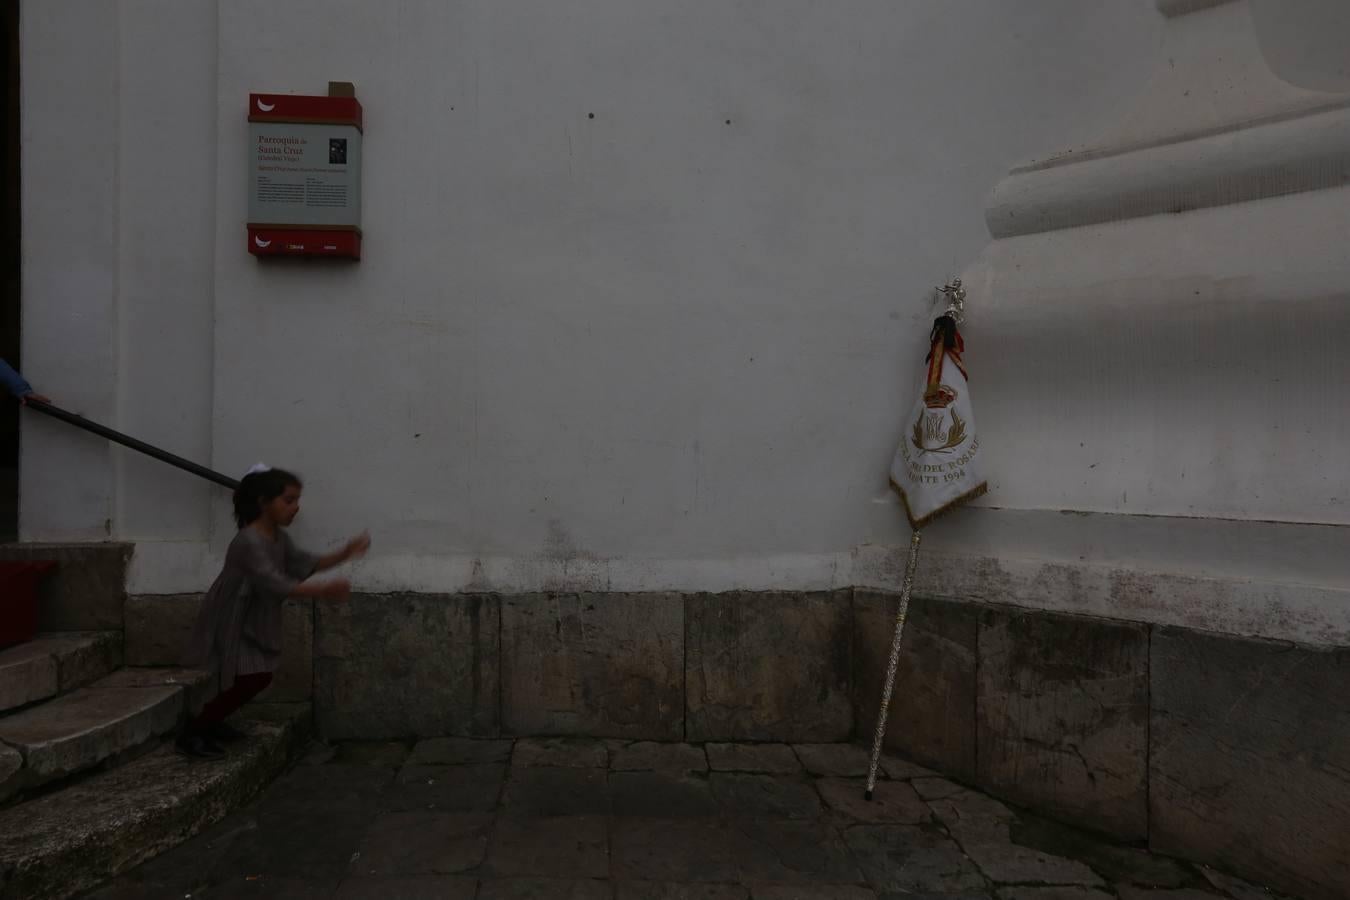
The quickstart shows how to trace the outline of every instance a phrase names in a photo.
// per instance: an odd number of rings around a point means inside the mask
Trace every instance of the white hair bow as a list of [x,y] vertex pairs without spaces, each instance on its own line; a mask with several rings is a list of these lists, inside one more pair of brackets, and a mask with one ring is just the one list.
[[271,467],[261,462],[253,465],[245,472],[245,477],[255,474],[266,472],[271,470]]

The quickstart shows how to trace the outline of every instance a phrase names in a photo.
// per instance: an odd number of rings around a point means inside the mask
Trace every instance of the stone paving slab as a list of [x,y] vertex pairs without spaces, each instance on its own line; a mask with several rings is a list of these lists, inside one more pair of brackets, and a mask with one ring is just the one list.
[[887,823],[915,825],[930,822],[933,816],[928,804],[924,803],[909,784],[902,782],[876,782],[872,800],[865,800],[865,779],[828,778],[817,781],[816,786],[826,804],[833,810],[842,814],[845,820],[874,823]]
[[[334,875],[279,876],[263,874],[235,876],[217,883],[204,895],[211,900],[242,900],[260,897],[284,897],[288,900],[328,900],[338,890],[340,883]],[[127,900],[146,900],[145,895],[134,895]]]
[[1001,889],[997,895],[1000,900],[1112,900],[1112,895],[1095,888],[1073,887],[1039,887],[1022,886]]
[[1118,889],[1118,897],[1122,900],[1218,900],[1223,896],[1210,891],[1195,889],[1165,890],[1157,890],[1141,888],[1132,886],[1125,886]]
[[349,879],[344,882],[336,895],[337,900],[370,900],[375,897],[381,900],[474,900],[478,889],[478,881],[476,877],[454,876],[392,876],[375,878]]
[[823,809],[819,796],[811,784],[792,777],[734,773],[713,773],[709,778],[713,793],[725,813],[730,816],[808,818],[819,816]]
[[1083,863],[1005,842],[967,843],[962,845],[966,853],[992,881],[1002,884],[1029,884],[1100,886],[1104,883],[1100,876]]
[[[1237,877],[1226,874],[1205,866],[1199,866],[1200,873],[1209,885],[1233,898],[1233,900],[1289,900],[1285,896],[1247,882]],[[1164,857],[1155,857],[1160,861],[1176,863]]]
[[853,885],[823,885],[801,886],[768,885],[770,886],[753,886],[751,890],[751,900],[876,900],[877,894],[870,889]]
[[930,778],[914,778],[911,783],[918,794],[925,800],[938,800],[947,798],[963,792],[967,789],[956,783],[940,777]]
[[566,738],[548,738],[544,739],[521,739],[516,741],[511,760],[513,767],[532,767],[605,768],[608,764],[608,749],[604,742],[590,739]]
[[212,875],[231,846],[234,838],[257,827],[256,819],[243,811],[205,827],[194,837],[190,838],[173,851],[156,857],[91,896],[100,900],[170,896],[191,893],[199,895],[212,885]]
[[610,749],[610,770],[615,771],[655,771],[699,773],[708,771],[708,760],[702,745],[698,745],[644,741]]
[[607,815],[610,811],[610,805],[606,771],[602,768],[573,768],[551,767],[519,768],[513,767],[506,786],[502,804],[505,812],[520,816]]
[[238,834],[209,875],[213,884],[258,875],[273,879],[300,879],[310,882],[336,885],[347,873],[353,857],[379,814],[378,801],[395,774],[390,768],[335,763],[324,766],[300,766],[276,783],[248,814],[256,821],[256,828]]
[[477,869],[484,861],[493,822],[491,814],[468,814],[417,811],[384,813],[373,821],[352,862],[352,871],[372,875],[440,874],[449,875]]
[[676,818],[717,816],[719,807],[710,789],[708,781],[703,778],[654,772],[611,772],[609,776],[609,789],[613,815],[625,817],[655,817]]
[[611,900],[612,894],[611,887],[608,881],[531,878],[485,880],[480,883],[477,900]]
[[909,780],[917,778],[925,778],[940,777],[939,773],[897,756],[883,753],[881,757],[879,767],[889,778],[897,780]]
[[393,783],[383,796],[383,808],[389,811],[433,810],[444,812],[492,812],[497,808],[506,775],[506,766],[498,764],[452,766],[405,766],[398,772]]
[[739,861],[741,882],[826,884],[860,882],[864,879],[848,848],[834,828],[815,822],[786,821],[774,819],[737,820],[736,828],[746,840],[748,848]]
[[[1135,847],[1121,846],[1068,826],[1042,819],[1026,813],[1020,813],[1018,822],[1011,827],[1010,838],[1017,844],[1082,861],[1112,883],[1155,888],[1180,888],[1192,883],[1199,884],[1194,869],[1179,861]],[[1255,889],[1245,897],[1229,888],[1234,900],[1276,900],[1263,889]],[[1202,875],[1208,876],[1212,871],[1201,868]],[[1213,884],[1215,888],[1222,889],[1225,885]]]
[[417,742],[407,760],[408,765],[462,765],[510,762],[514,742],[510,740],[459,738],[434,738]]
[[299,767],[271,787],[258,806],[259,821],[284,827],[287,817],[292,815],[349,817],[364,815],[372,819],[378,810],[379,799],[393,781],[397,772],[388,768],[335,762],[326,765]]
[[677,882],[717,882],[734,883],[740,880],[739,858],[746,852],[746,840],[730,823],[714,819],[673,820],[653,818],[624,820],[624,828],[615,830],[611,837],[612,871],[614,878],[628,880],[651,880]]
[[717,771],[772,774],[794,774],[802,771],[802,764],[790,746],[786,744],[709,743],[705,746],[711,770]]
[[526,876],[579,879],[586,878],[607,878],[609,871],[608,830],[603,816],[566,816],[541,819],[504,816],[498,819],[493,835],[491,849],[484,872],[490,876]]
[[[285,775],[252,807],[93,895],[100,900],[154,896],[253,897],[439,897],[651,900],[1259,900],[1255,895],[1223,891],[1195,867],[1036,818],[946,779],[917,771],[911,780],[879,780],[874,801],[864,801],[862,777],[716,771],[718,752],[700,745],[540,739],[515,741],[458,740],[399,744],[338,745]],[[856,753],[819,748],[805,751],[815,771],[855,771]],[[713,772],[687,771],[697,753],[706,753]]]
[[851,744],[796,744],[792,746],[808,773],[819,776],[852,777],[865,777],[869,767],[869,753],[860,746]]
[[362,741],[355,741],[338,744],[333,759],[340,763],[349,764],[368,765],[377,767],[398,768],[404,764],[410,753],[408,745],[404,742]]
[[614,883],[615,891],[615,900],[749,900],[749,889],[743,885],[723,884],[704,884],[681,882],[634,881],[618,881]]
[[251,876],[271,878],[290,878],[336,885],[341,881],[377,815],[373,810],[362,814],[312,814],[297,813],[281,816],[260,817],[255,831],[245,833],[233,841],[209,875],[210,882],[218,884]]
[[970,791],[963,791],[942,799],[929,801],[927,805],[946,828],[951,835],[964,845],[968,843],[1008,843],[1011,826],[1017,821],[1017,817],[1008,807],[985,795]]
[[986,886],[985,879],[956,843],[937,830],[912,826],[888,825],[858,825],[845,830],[844,836],[870,885],[881,891],[950,893],[983,890]]

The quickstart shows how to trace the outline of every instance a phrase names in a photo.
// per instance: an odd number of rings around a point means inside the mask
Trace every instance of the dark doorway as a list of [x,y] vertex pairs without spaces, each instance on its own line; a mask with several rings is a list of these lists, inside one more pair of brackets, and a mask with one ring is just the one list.
[[[5,107],[4,139],[0,144],[0,214],[0,356],[17,368],[21,367],[20,344],[21,295],[20,290],[20,111],[19,2],[4,3],[4,20],[3,61],[0,67],[3,77],[3,90],[0,94]],[[0,542],[16,540],[18,532],[18,460],[20,407],[7,396],[0,397]]]

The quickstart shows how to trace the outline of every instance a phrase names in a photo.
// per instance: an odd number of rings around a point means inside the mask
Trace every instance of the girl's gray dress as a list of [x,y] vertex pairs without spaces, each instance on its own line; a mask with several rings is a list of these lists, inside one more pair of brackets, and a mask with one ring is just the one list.
[[189,653],[191,663],[215,673],[219,692],[230,688],[238,675],[277,671],[282,649],[282,604],[299,583],[316,572],[318,557],[298,549],[283,529],[278,528],[275,541],[250,526],[240,530],[228,548],[224,568],[206,595],[194,628]]

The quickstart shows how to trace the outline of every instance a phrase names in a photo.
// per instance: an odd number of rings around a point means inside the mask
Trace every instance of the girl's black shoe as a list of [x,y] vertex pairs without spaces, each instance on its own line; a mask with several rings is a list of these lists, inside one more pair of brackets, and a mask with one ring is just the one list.
[[176,749],[181,753],[190,757],[209,760],[224,759],[225,751],[210,738],[205,736],[185,733],[179,736],[176,742]]
[[213,741],[221,743],[232,743],[247,737],[245,733],[231,726],[225,722],[220,722],[212,725],[207,729],[206,736]]

